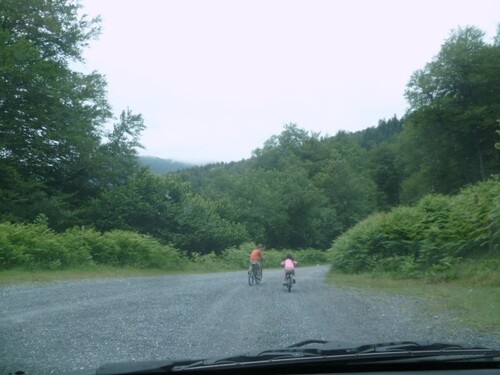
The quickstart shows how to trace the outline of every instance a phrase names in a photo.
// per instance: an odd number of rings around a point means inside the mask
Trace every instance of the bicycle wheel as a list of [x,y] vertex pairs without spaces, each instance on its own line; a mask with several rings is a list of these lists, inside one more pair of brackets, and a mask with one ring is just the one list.
[[249,271],[248,272],[248,285],[252,286],[254,281],[253,270],[253,269]]
[[286,286],[288,290],[288,292],[291,292],[292,284],[293,283],[292,276],[291,274],[287,274],[287,281]]
[[255,265],[252,264],[252,265],[248,271],[248,285],[252,286],[255,280]]
[[256,284],[259,284],[261,282],[262,276],[262,269],[256,267],[255,274],[255,276],[254,276]]

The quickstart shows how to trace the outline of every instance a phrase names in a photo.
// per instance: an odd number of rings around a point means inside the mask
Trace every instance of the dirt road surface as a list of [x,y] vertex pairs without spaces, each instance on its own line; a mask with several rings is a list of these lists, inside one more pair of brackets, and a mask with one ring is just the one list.
[[323,266],[297,269],[297,282],[289,294],[282,284],[283,270],[265,270],[261,285],[248,286],[246,271],[209,274],[69,281],[35,285],[15,285],[0,288],[0,374],[22,370],[29,374],[66,373],[81,370],[91,370],[110,362],[217,357],[227,355],[287,346],[306,339],[327,339],[362,344],[403,340],[443,341],[485,345],[498,344],[495,338],[480,335],[468,329],[453,329],[446,325],[451,316],[424,316],[421,301],[401,296],[371,296],[350,288],[339,289],[323,282],[329,268]]

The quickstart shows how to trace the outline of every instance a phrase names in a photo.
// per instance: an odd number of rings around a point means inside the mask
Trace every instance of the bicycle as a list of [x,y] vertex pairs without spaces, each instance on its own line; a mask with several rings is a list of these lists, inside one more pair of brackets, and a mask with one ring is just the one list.
[[253,285],[254,281],[257,285],[261,282],[262,276],[262,268],[256,263],[251,263],[251,268],[248,272],[248,280],[249,286]]
[[288,273],[287,272],[286,277],[285,285],[288,290],[288,292],[291,292],[292,285],[294,280],[293,281],[293,277],[292,273]]

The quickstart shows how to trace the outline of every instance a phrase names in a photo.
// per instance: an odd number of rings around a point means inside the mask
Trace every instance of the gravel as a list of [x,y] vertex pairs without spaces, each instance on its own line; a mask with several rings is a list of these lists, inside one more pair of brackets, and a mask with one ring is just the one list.
[[212,274],[70,281],[36,285],[19,285],[0,287],[0,374],[22,370],[29,374],[65,373],[92,369],[109,362],[196,358],[220,356],[287,346],[308,339],[325,339],[362,344],[405,340],[455,342],[472,345],[500,346],[498,337],[477,333],[470,329],[452,329],[447,323],[454,319],[451,313],[429,317],[423,315],[421,300],[401,296],[370,296],[350,288],[340,289],[323,283],[328,268],[324,266],[297,269],[297,282],[289,294],[282,285],[282,270],[265,270],[261,285],[248,286],[245,271]]

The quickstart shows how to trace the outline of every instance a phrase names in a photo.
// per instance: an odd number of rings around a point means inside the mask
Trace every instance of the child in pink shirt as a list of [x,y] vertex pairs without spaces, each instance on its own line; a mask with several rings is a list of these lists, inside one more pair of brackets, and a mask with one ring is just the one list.
[[[284,275],[284,283],[286,283],[286,278],[288,273],[289,274],[295,275],[295,268],[298,264],[290,254],[288,254],[285,259],[285,260],[281,262],[281,266],[284,267],[285,274]],[[293,282],[295,283],[295,278],[293,278]]]

